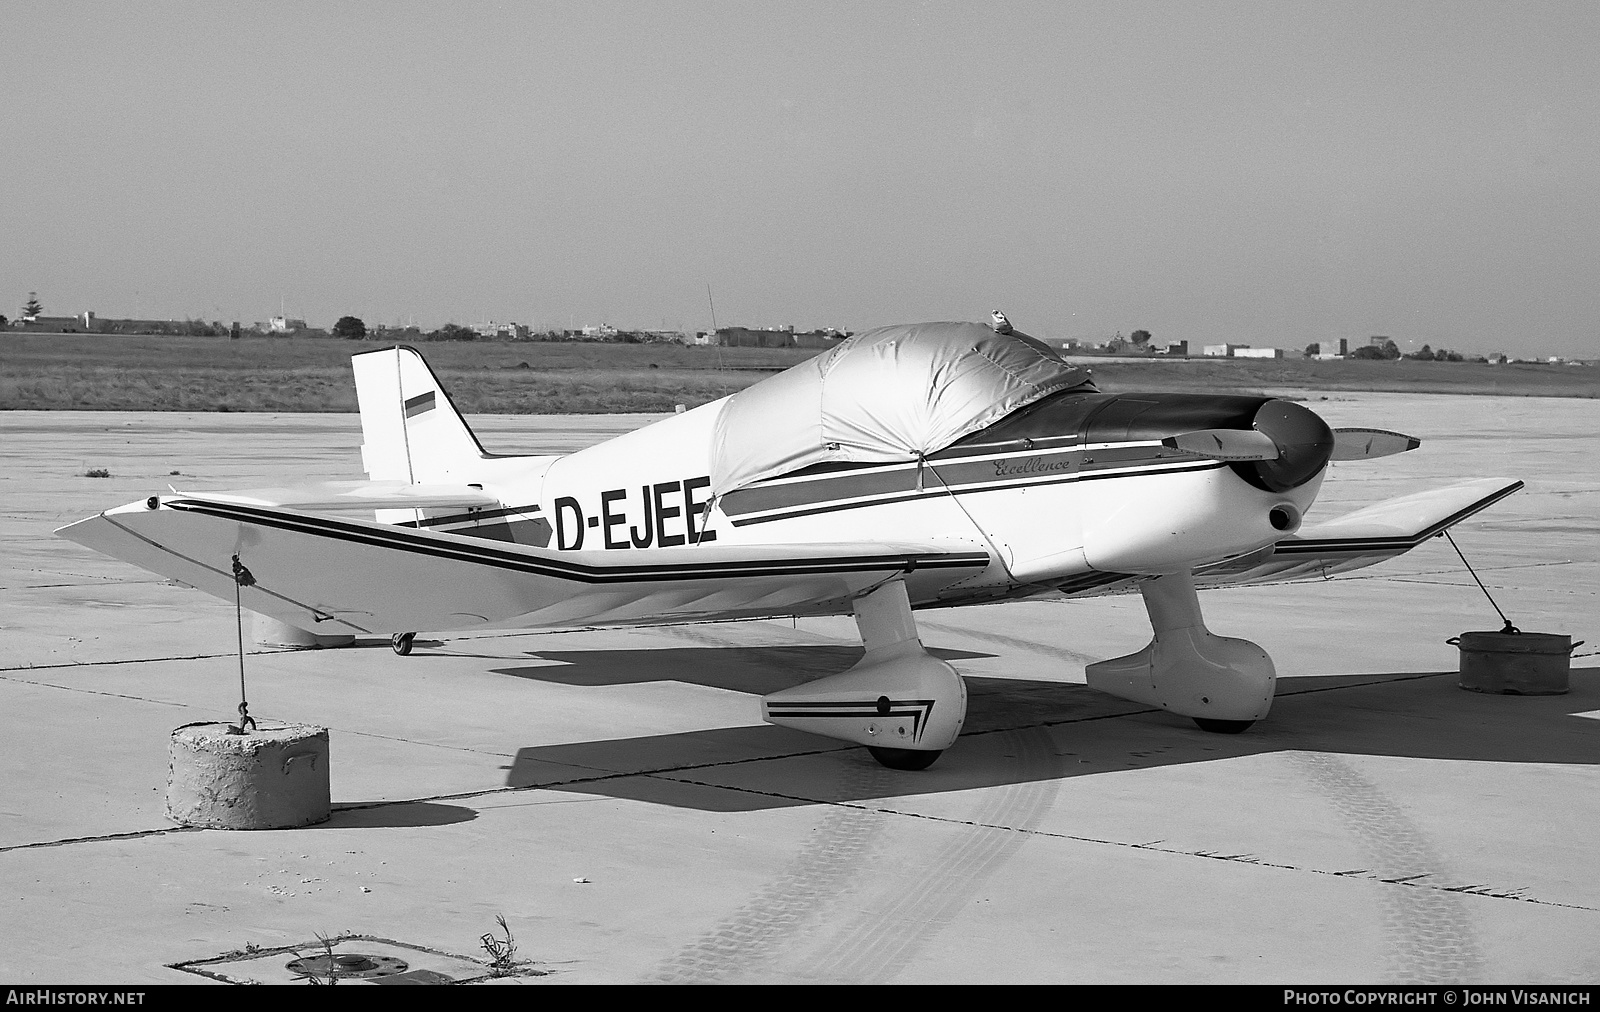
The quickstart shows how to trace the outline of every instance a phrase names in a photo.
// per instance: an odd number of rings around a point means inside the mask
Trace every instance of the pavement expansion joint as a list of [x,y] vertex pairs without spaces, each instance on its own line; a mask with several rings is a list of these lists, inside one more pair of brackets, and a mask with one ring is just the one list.
[[678,778],[663,778],[692,785],[819,805],[827,805],[865,812],[1031,836],[1060,839],[1076,842],[1147,851],[1235,864],[1244,864],[1279,870],[1345,878],[1360,878],[1392,885],[1514,901],[1543,906],[1598,912],[1600,907],[1538,899],[1526,895],[1523,888],[1501,889],[1483,885],[1450,885],[1422,882],[1432,874],[1426,873],[1396,877],[1384,877],[1368,870],[1334,871],[1265,860],[1250,854],[1223,854],[1211,851],[1160,846],[1160,841],[1153,843],[1133,843],[1025,827],[954,818],[866,804],[829,800]]
[[32,679],[21,678],[10,675],[0,674],[0,680],[41,687],[47,687],[66,691],[105,696],[177,707],[188,708],[189,704],[147,697],[74,686],[63,685]]
[[429,741],[421,740],[400,736],[379,734],[375,732],[355,730],[329,726],[328,730],[339,734],[397,742],[425,747],[429,747],[499,758],[514,759],[514,753],[506,753]]
[[[708,786],[754,794],[765,793],[742,788],[711,784],[700,784],[696,781],[665,776],[674,772],[716,768],[746,763],[807,757],[845,750],[852,746],[843,745],[836,748],[826,748],[664,768],[627,771],[597,771],[596,775],[557,779],[526,785],[501,787],[435,795],[399,800],[390,800],[332,806],[334,811],[353,811],[401,805],[467,800],[475,798],[579,786],[635,777],[656,777],[699,786]],[[792,799],[775,794],[770,796],[821,804],[827,803],[804,798]]]
[[81,844],[124,841],[171,834],[188,833],[201,831],[201,827],[170,826],[162,828],[132,831],[121,833],[59,839],[0,846],[0,853],[24,850],[50,848]]
[[[3,672],[12,671],[31,671],[130,664],[138,664],[237,657],[236,650],[223,653],[211,653],[154,657],[60,662],[62,663],[34,664],[30,663],[11,667],[0,667],[0,677],[4,677]],[[265,651],[274,653],[287,651]]]

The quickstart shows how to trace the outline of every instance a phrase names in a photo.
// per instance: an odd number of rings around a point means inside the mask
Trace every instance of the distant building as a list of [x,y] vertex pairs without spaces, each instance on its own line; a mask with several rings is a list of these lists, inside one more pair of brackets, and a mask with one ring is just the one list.
[[1280,359],[1284,357],[1284,349],[1276,348],[1266,348],[1238,347],[1233,350],[1230,357],[1239,358],[1245,358]]
[[199,320],[152,320],[109,318],[100,318],[94,311],[86,311],[76,316],[40,316],[18,320],[12,324],[12,329],[30,332],[72,334],[76,333],[95,334],[151,334],[160,335],[211,334],[217,332],[214,326]]
[[849,334],[830,328],[797,333],[792,326],[782,328],[758,329],[739,327],[720,328],[713,333],[711,343],[726,347],[794,348],[819,349],[831,348]]
[[1369,345],[1373,347],[1381,348],[1391,341],[1390,337],[1382,335],[1377,335],[1369,337]]
[[487,339],[526,340],[530,338],[530,329],[526,326],[512,322],[502,323],[494,321],[490,321],[486,323],[473,325],[469,328],[480,337]]
[[1318,346],[1322,349],[1314,357],[1320,360],[1342,359],[1348,357],[1348,338],[1339,338],[1334,346],[1336,350],[1327,350],[1330,346],[1330,342],[1323,342]]
[[1238,344],[1203,345],[1202,354],[1207,357],[1232,357],[1237,350],[1247,349],[1251,346]]
[[21,330],[48,333],[87,333],[96,332],[96,320],[93,312],[86,312],[78,316],[57,317],[53,316],[25,316],[15,322],[14,327]]
[[1188,353],[1188,345],[1187,341],[1167,343],[1163,348],[1155,353],[1162,355],[1176,357],[1187,357]]
[[304,319],[287,318],[283,316],[273,316],[268,322],[267,333],[286,333],[309,329],[307,323]]

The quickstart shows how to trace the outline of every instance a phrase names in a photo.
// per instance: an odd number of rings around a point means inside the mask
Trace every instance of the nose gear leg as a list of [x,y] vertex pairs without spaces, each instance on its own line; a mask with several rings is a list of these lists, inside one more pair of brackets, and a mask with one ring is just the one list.
[[1135,653],[1089,665],[1086,669],[1088,686],[1128,700],[1162,708],[1194,719],[1203,729],[1227,733],[1243,731],[1251,722],[1266,716],[1274,696],[1276,673],[1272,660],[1260,646],[1245,639],[1216,636],[1205,628],[1191,572],[1185,572],[1144,580],[1140,586],[1154,633],[1151,643]]

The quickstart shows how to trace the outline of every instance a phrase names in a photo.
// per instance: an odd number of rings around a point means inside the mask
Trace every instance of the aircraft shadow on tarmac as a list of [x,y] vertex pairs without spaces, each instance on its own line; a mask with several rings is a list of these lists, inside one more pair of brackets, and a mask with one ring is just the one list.
[[[1479,761],[1593,765],[1600,762],[1600,721],[1574,715],[1600,710],[1600,668],[1573,670],[1569,694],[1538,696],[1490,695],[1460,690],[1455,672],[1315,676],[1281,680],[1271,715],[1236,737],[1203,732],[1186,719],[1119,700],[1078,684],[968,676],[969,710],[962,737],[930,770],[899,773],[882,768],[861,748],[767,724],[519,749],[508,774],[507,787],[561,790],[712,811],[740,811],[946,792],[1293,751]],[[860,656],[859,648],[811,646],[767,648],[692,648],[675,650],[539,652],[538,656],[566,664],[502,669],[502,674],[582,685],[677,680],[760,694],[844,669]],[[986,655],[939,650],[938,655],[955,660]]]

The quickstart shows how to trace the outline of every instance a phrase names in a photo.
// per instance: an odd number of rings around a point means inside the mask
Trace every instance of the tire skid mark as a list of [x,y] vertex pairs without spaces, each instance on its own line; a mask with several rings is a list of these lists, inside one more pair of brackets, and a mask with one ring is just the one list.
[[[1291,761],[1335,808],[1374,866],[1360,874],[1394,885],[1417,886],[1424,879],[1437,877],[1445,865],[1422,831],[1383,791],[1340,757],[1321,753],[1290,753]],[[1381,890],[1382,928],[1387,940],[1391,971],[1395,982],[1419,984],[1460,983],[1478,978],[1483,967],[1472,922],[1460,898],[1463,888],[1436,887]]]
[[815,980],[881,984],[894,978],[924,945],[943,932],[967,905],[989,875],[1004,865],[1031,836],[1029,832],[1052,806],[1059,790],[1059,760],[1047,731],[1039,729],[1005,732],[1002,748],[1016,753],[1024,780],[987,793],[974,824],[960,827],[957,837],[942,847],[930,862],[903,869],[878,893],[881,898],[839,929],[821,950],[803,959],[793,976]]
[[[820,909],[846,890],[868,862],[886,820],[881,813],[859,806],[829,805],[809,840],[781,875],[701,937],[658,966],[645,980],[657,983],[732,983],[744,979],[759,979],[761,970],[773,963],[788,943],[813,925]],[[846,792],[876,794],[892,792],[892,777],[882,768],[861,761],[846,765],[841,786]]]

